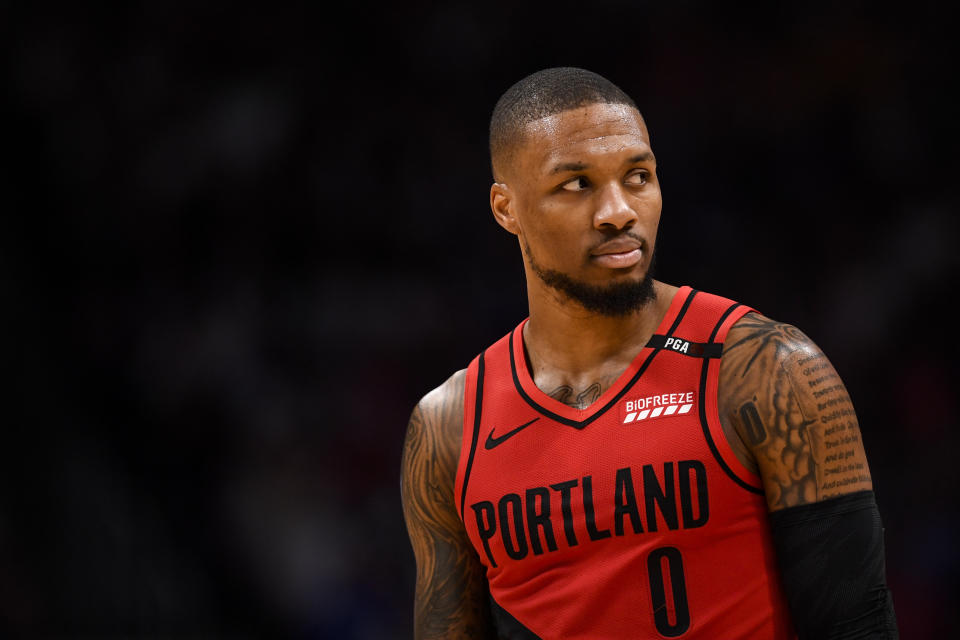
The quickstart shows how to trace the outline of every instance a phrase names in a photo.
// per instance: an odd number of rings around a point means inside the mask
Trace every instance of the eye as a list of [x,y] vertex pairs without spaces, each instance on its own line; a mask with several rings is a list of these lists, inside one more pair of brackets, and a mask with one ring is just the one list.
[[584,176],[579,176],[561,185],[561,189],[573,192],[581,191],[589,187],[589,182]]
[[637,170],[627,175],[625,182],[630,185],[640,186],[646,184],[650,174],[645,170]]

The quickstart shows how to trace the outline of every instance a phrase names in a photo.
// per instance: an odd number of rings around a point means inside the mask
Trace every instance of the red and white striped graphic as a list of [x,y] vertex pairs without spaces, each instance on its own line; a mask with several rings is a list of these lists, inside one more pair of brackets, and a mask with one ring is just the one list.
[[682,415],[690,412],[693,406],[692,402],[684,404],[663,405],[652,408],[644,409],[639,412],[635,411],[627,413],[623,423],[627,423],[660,417],[661,416]]

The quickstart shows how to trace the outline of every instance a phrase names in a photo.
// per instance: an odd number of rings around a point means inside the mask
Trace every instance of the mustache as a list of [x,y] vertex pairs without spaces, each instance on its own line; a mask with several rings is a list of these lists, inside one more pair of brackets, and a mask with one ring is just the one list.
[[629,230],[605,237],[590,248],[591,252],[612,241],[624,238],[629,238],[634,240],[639,243],[642,249],[647,250],[649,246],[649,244],[645,238],[637,233]]

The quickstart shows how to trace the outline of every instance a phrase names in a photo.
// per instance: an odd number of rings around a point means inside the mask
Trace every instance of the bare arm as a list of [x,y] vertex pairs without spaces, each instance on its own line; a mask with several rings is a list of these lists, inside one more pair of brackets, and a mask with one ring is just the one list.
[[749,313],[732,328],[725,343],[720,375],[720,414],[727,438],[747,466],[756,469],[761,477],[770,511],[821,501],[825,499],[872,488],[871,478],[857,418],[847,391],[835,369],[820,349],[804,334],[793,326],[777,322],[756,313]]
[[421,400],[411,415],[404,446],[401,476],[401,494],[405,519],[417,566],[414,625],[416,639],[449,638],[493,638],[484,571],[455,509],[454,486],[462,436],[465,371],[460,371]]

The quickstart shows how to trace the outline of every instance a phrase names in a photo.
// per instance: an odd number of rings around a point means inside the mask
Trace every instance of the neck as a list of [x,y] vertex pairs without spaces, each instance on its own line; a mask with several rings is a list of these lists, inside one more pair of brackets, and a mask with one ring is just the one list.
[[535,380],[545,374],[560,375],[573,383],[581,380],[619,375],[644,347],[667,311],[677,287],[654,281],[656,298],[637,311],[621,316],[606,316],[585,310],[582,306],[547,286],[535,276],[528,277],[528,298],[530,309],[530,319],[524,328],[524,342]]

